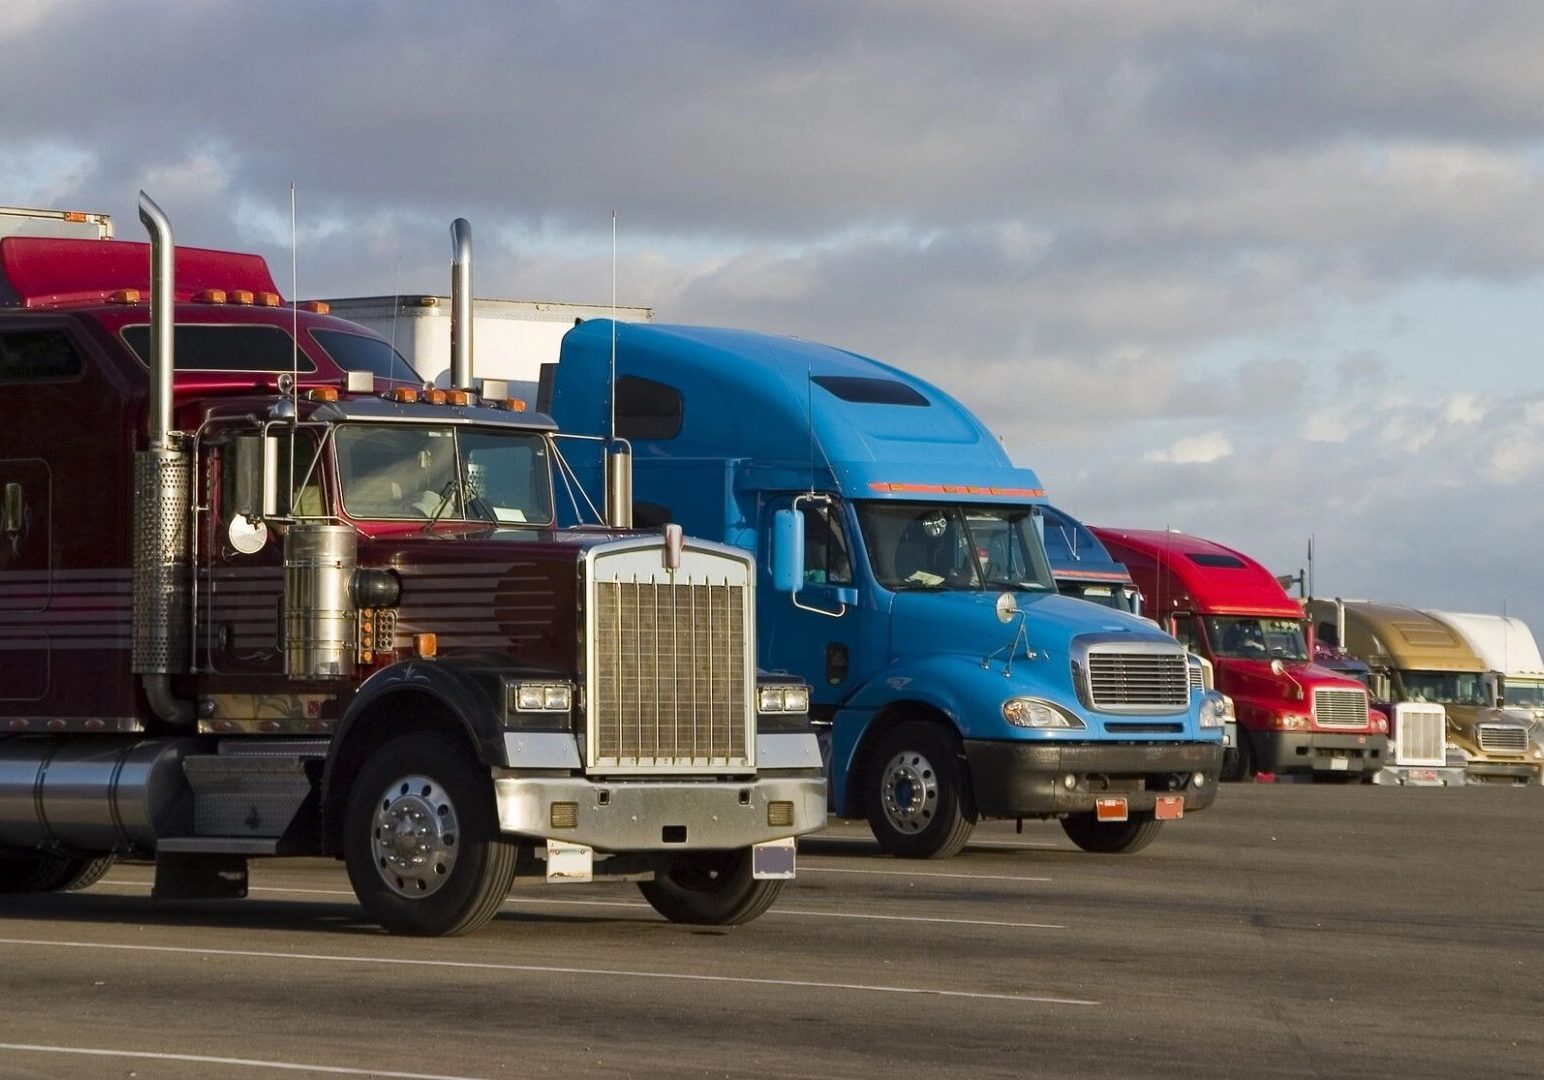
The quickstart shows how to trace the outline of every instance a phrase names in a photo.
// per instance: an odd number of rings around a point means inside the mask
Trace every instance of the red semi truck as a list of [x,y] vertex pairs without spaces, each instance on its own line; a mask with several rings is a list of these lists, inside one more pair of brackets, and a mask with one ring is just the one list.
[[[313,305],[286,305],[260,257],[174,246],[166,216],[143,194],[139,210],[152,242],[8,235],[0,241],[0,893],[76,889],[100,877],[116,854],[155,858],[157,897],[245,895],[248,858],[314,854],[342,859],[366,913],[392,931],[431,935],[466,932],[494,915],[515,878],[636,881],[655,908],[676,921],[730,925],[761,914],[793,871],[793,837],[824,825],[827,793],[802,683],[760,677],[754,666],[754,564],[744,552],[661,532],[554,528],[555,427],[488,380],[473,388],[470,317],[451,321],[456,361],[452,390],[427,389],[382,339]],[[454,226],[456,309],[470,311],[470,234],[462,220]]]
[[1217,688],[1233,698],[1239,729],[1239,751],[1229,760],[1228,779],[1243,779],[1257,771],[1284,774],[1370,776],[1383,766],[1387,755],[1388,718],[1369,707],[1365,686],[1312,663],[1312,632],[1302,610],[1265,567],[1244,554],[1208,540],[1173,531],[1143,531],[1094,527],[1093,531],[1115,559],[1125,564],[1143,595],[1145,610],[1191,650],[1213,663]]

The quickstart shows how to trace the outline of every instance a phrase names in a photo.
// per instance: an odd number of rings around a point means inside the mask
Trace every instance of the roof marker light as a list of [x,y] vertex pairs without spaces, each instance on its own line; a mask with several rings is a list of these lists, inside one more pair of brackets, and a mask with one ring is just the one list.
[[322,402],[336,402],[339,397],[338,387],[313,387],[307,393],[308,400]]
[[257,292],[254,296],[254,301],[258,306],[273,307],[277,307],[281,306],[281,299],[278,293],[263,291]]
[[446,391],[439,389],[429,389],[423,395],[423,400],[427,403],[433,405],[442,405],[446,403]]
[[121,304],[136,304],[140,302],[141,296],[140,290],[133,288],[126,288],[117,290],[109,294],[107,298],[110,303]]
[[468,394],[465,390],[453,389],[445,392],[445,400],[450,406],[465,407],[471,402]]
[[196,302],[215,304],[224,304],[227,300],[227,292],[222,289],[211,288],[202,291],[194,295],[192,299]]
[[400,403],[415,403],[418,399],[418,391],[413,388],[403,387],[393,388],[390,394],[390,400]]
[[509,398],[506,402],[506,406],[510,411],[519,412],[525,412],[527,405],[524,400],[516,398]]
[[330,313],[330,304],[325,301],[318,300],[304,301],[299,305],[302,310],[318,314],[325,315]]
[[982,495],[1004,497],[1022,497],[1037,498],[1045,496],[1045,488],[1016,488],[959,484],[933,484],[870,482],[869,489],[880,492],[908,493]]
[[250,305],[253,303],[253,294],[250,290],[240,289],[236,289],[228,291],[228,299],[231,304]]

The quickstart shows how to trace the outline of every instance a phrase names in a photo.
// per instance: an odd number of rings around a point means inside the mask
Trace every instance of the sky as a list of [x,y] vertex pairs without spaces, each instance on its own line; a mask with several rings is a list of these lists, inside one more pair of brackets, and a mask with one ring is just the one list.
[[744,327],[825,341],[916,371],[973,407],[1068,512],[1094,524],[1183,529],[1242,549],[1281,573],[1296,573],[1314,536],[1318,593],[1521,616],[1544,630],[1544,385],[1535,356],[1544,317],[1544,4],[1516,3],[974,0],[487,2],[7,0],[0,27],[0,203],[110,211],[123,238],[140,239],[134,199],[142,187],[170,214],[180,243],[262,252],[290,293],[290,184],[296,187],[299,296],[446,291],[451,218],[473,222],[478,296],[599,303],[611,299],[611,213],[618,214],[618,301],[654,307],[658,320]]

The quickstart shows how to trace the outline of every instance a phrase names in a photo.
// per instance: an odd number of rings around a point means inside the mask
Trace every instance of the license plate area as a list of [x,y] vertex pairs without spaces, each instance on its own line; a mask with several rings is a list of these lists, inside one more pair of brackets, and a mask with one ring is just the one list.
[[1095,800],[1096,821],[1101,822],[1124,822],[1128,820],[1128,807],[1127,800],[1123,797],[1100,797]]
[[1169,795],[1158,797],[1155,802],[1155,816],[1157,820],[1173,820],[1181,818],[1184,811],[1184,797]]
[[796,842],[793,837],[754,845],[752,849],[752,879],[791,879],[795,877],[796,850]]

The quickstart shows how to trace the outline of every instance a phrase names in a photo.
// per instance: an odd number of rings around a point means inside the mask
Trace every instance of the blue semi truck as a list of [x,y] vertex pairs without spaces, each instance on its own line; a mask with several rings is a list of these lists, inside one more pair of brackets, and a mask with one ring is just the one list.
[[1183,647],[1143,619],[1058,595],[1045,550],[1044,491],[1034,471],[1014,467],[994,437],[970,411],[937,388],[877,361],[816,343],[742,331],[593,320],[569,331],[545,393],[563,431],[603,438],[569,450],[579,481],[599,481],[603,468],[612,497],[629,498],[616,470],[583,451],[609,442],[608,461],[630,454],[634,525],[679,524],[688,532],[757,553],[759,663],[802,676],[813,687],[811,715],[824,725],[832,807],[841,816],[867,818],[882,848],[900,857],[944,857],[959,851],[980,818],[1055,818],[1085,851],[1130,852],[1150,844],[1164,821],[1209,806],[1216,794],[1225,710],[1221,696],[1201,688]]
[[1141,597],[1127,568],[1113,559],[1105,548],[1086,526],[1064,511],[1052,506],[1044,506],[1041,512],[1044,523],[1044,541],[1054,580],[1060,593],[1133,614],[1140,614]]

